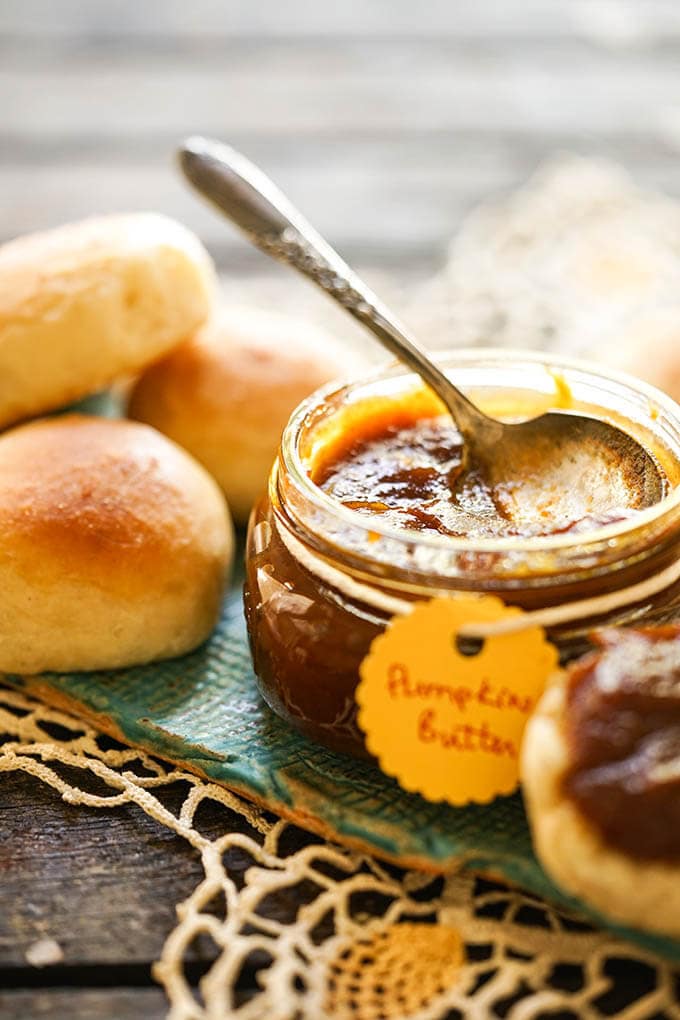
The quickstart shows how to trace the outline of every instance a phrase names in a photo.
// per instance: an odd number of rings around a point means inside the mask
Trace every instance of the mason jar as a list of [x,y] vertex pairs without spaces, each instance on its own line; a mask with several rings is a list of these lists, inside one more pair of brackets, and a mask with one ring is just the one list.
[[469,350],[448,354],[437,359],[452,380],[488,413],[526,418],[553,409],[580,411],[607,420],[632,434],[657,458],[668,478],[668,494],[658,503],[623,520],[588,530],[534,537],[467,538],[403,529],[345,507],[314,482],[314,469],[325,449],[358,416],[369,417],[407,404],[424,417],[442,414],[442,407],[414,374],[394,364],[369,377],[318,390],[297,408],[286,427],[266,495],[252,512],[247,538],[245,604],[248,631],[260,691],[271,708],[309,737],[334,749],[357,755],[367,754],[356,720],[355,694],[360,664],[393,615],[408,611],[415,601],[472,592],[499,596],[506,604],[520,606],[544,627],[566,661],[587,649],[588,634],[594,627],[656,624],[680,618],[680,407],[666,395],[630,377],[572,359],[503,350]]

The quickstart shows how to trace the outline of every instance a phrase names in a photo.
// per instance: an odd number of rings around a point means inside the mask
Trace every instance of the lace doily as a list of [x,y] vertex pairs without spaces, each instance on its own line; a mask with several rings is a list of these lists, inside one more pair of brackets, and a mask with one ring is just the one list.
[[[554,910],[541,901],[498,883],[459,872],[440,877],[390,867],[368,856],[325,843],[253,807],[224,788],[161,762],[142,751],[113,744],[90,726],[16,692],[0,686],[0,772],[22,771],[53,788],[66,802],[104,809],[131,804],[187,841],[201,858],[204,876],[189,898],[177,906],[177,926],[169,933],[154,971],[170,1002],[169,1020],[372,1020],[451,1020],[458,1017],[504,1017],[515,1020],[554,1016],[569,1018],[680,1016],[673,994],[678,975],[669,963]],[[185,975],[184,962],[194,941],[204,935],[213,940],[217,957],[195,990]],[[209,799],[218,803],[239,823],[216,838],[207,838],[196,823],[197,808]],[[273,893],[304,888],[300,908],[288,920],[268,917],[264,904]],[[180,780],[190,789],[177,814],[165,808],[160,793]],[[257,974],[258,991],[245,994],[239,979],[247,969]],[[96,777],[110,793],[89,792],[87,778]],[[82,785],[70,779],[75,768],[83,773]],[[54,723],[64,736],[54,738]]]

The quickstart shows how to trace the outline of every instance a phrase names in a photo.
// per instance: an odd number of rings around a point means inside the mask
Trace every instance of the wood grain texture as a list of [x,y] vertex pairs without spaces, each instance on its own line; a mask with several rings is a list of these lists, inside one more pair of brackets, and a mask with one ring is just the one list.
[[99,989],[73,988],[45,988],[37,990],[0,990],[0,1016],[5,1020],[88,1020],[161,1020],[167,1015],[167,1002],[160,988],[121,988]]
[[335,46],[329,54],[309,49],[298,52],[293,41],[281,49],[258,48],[249,61],[231,60],[229,53],[206,64],[197,52],[192,59],[144,63],[144,54],[114,58],[76,54],[68,59],[69,73],[41,61],[0,69],[0,94],[3,104],[2,131],[10,139],[27,134],[53,140],[78,134],[104,134],[121,140],[202,132],[230,138],[236,133],[264,136],[333,137],[340,148],[345,132],[359,132],[373,137],[396,130],[402,135],[406,154],[410,133],[511,132],[521,135],[602,135],[640,132],[677,139],[677,53],[665,60],[644,58],[600,60],[557,50],[529,59],[508,49],[495,57],[441,52],[439,47],[391,45],[372,52],[367,47]]
[[477,0],[473,5],[463,0],[428,0],[426,7],[403,0],[345,0],[340,4],[319,4],[311,0],[258,0],[257,4],[216,0],[193,0],[189,6],[184,0],[120,0],[115,4],[95,4],[82,0],[60,0],[58,5],[48,0],[3,0],[3,20],[7,30],[29,35],[65,37],[141,33],[145,35],[180,34],[191,37],[206,34],[330,35],[357,34],[368,37],[466,35],[486,37],[504,33],[515,38],[595,33],[593,26],[609,27],[610,36],[617,27],[617,37],[635,38],[680,32],[680,10],[674,0],[620,0],[603,4],[602,0],[572,0],[568,3],[547,3],[543,0],[513,0],[504,4],[493,0]]
[[509,3],[430,0],[425,11],[405,0],[318,5],[306,0],[222,3],[218,0],[93,4],[80,0],[6,0],[0,7],[0,172],[0,240],[103,210],[157,208],[181,219],[201,234],[222,267],[230,272],[259,271],[264,264],[185,188],[173,167],[172,153],[182,137],[197,130],[227,139],[256,159],[349,257],[393,265],[440,262],[447,242],[468,209],[482,198],[517,185],[551,152],[568,149],[622,161],[645,183],[679,194],[680,108],[676,100],[680,54],[680,7],[671,0],[574,0],[569,5],[520,0]]
[[0,846],[0,989],[3,985],[1,968],[25,966],[27,948],[43,937],[53,938],[63,950],[65,967],[123,962],[147,966],[158,956],[165,936],[175,924],[175,905],[189,895],[203,875],[199,858],[188,844],[138,810],[127,808],[99,810],[65,804],[52,789],[21,773],[4,776],[0,789],[0,816],[3,825]]

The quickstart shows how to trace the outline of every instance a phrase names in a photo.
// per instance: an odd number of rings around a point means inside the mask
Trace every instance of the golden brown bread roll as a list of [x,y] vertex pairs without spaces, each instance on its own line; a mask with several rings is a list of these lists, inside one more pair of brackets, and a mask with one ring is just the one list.
[[151,424],[186,448],[208,469],[221,486],[236,520],[245,521],[253,504],[264,489],[285,424],[296,405],[319,386],[352,370],[357,360],[322,331],[296,319],[251,308],[221,309],[194,337],[148,369],[137,382],[131,394],[128,411],[131,417]]
[[71,415],[19,426],[0,437],[0,671],[19,673],[115,668],[178,655],[195,647],[207,636],[216,621],[233,547],[232,527],[222,494],[208,474],[186,453],[152,429],[134,423]]
[[210,259],[196,237],[181,225],[161,215],[141,213],[95,218],[42,233],[25,236],[0,247],[0,427],[61,406],[104,387],[119,376],[137,371],[188,337],[208,317],[213,301],[214,273]]

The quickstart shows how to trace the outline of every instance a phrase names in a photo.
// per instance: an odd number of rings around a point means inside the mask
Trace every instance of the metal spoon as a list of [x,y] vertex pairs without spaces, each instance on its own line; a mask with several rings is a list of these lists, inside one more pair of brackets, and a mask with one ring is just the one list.
[[557,523],[620,510],[639,509],[659,501],[665,493],[666,479],[653,456],[628,434],[604,421],[580,414],[550,412],[520,423],[504,423],[482,413],[448,378],[394,316],[299,213],[259,168],[229,146],[208,139],[192,136],[179,150],[180,167],[193,186],[230,218],[256,247],[278,260],[292,266],[318,286],[370,330],[388,350],[418,374],[445,404],[463,437],[468,465],[472,464],[494,491],[494,498],[503,515],[520,521],[535,518],[537,505],[549,503],[548,517]]

